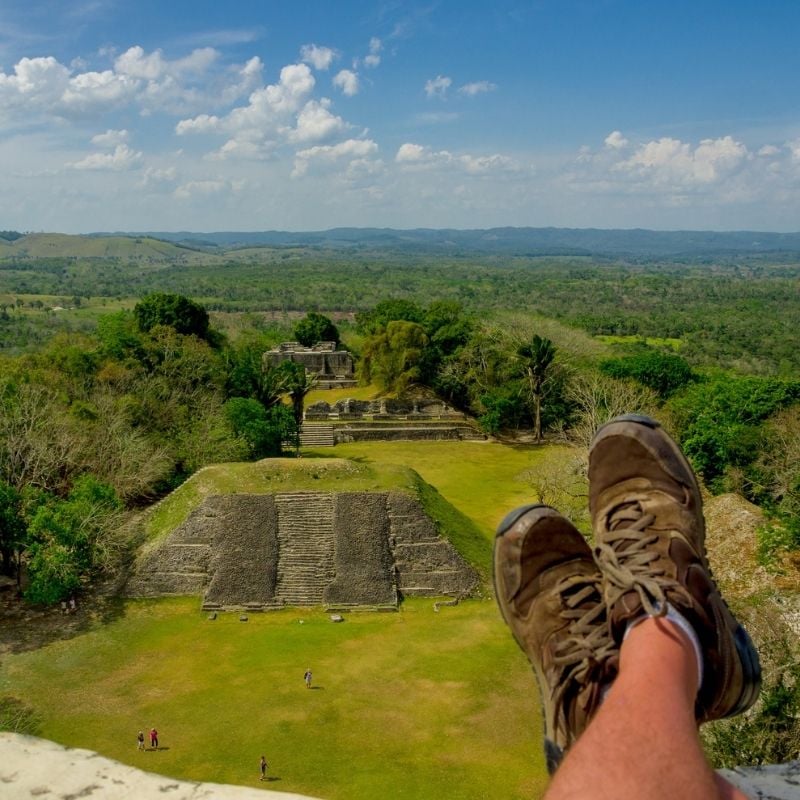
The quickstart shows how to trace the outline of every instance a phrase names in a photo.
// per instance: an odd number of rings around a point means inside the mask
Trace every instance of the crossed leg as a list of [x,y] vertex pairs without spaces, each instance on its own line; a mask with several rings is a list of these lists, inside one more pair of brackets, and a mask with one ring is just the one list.
[[620,671],[607,696],[583,734],[569,751],[550,784],[544,800],[574,800],[578,798],[597,800],[673,800],[747,800],[746,795],[715,773],[706,760],[700,744],[694,710],[698,684],[697,665],[693,647],[685,633],[666,619],[648,618],[631,629],[620,649]]

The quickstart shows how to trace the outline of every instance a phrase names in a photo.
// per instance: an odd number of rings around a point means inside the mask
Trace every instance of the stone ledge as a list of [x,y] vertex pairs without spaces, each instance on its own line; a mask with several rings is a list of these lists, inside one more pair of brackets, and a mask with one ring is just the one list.
[[[44,739],[0,731],[0,793],[4,797],[24,798],[55,794],[59,797],[84,797],[91,796],[92,800],[162,800],[166,795],[172,800],[319,800],[306,796],[258,788],[177,780],[129,766],[84,749],[68,748]],[[720,774],[754,800],[796,800],[800,794],[800,760],[784,764],[719,770]],[[257,775],[257,757],[253,762],[253,772]]]
[[[141,770],[101,756],[89,750],[68,748],[44,739],[5,732],[0,733],[0,795],[11,798],[44,797],[90,797],[94,800],[162,800],[167,796],[172,800],[315,800],[306,796],[257,788],[177,780]],[[258,753],[251,758],[254,782],[258,783]]]
[[753,767],[739,767],[732,769],[722,769],[718,771],[721,775],[732,783],[753,800],[796,800],[800,795],[800,760],[782,764]]

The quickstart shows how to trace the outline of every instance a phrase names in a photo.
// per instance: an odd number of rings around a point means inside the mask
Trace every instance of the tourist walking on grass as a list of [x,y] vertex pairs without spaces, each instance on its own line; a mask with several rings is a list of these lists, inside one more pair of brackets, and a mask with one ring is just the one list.
[[260,780],[262,781],[266,780],[266,772],[268,768],[268,764],[266,759],[263,754],[260,758]]
[[137,750],[141,751],[145,751],[145,739],[144,732],[140,730],[137,736]]
[[305,684],[307,689],[310,689],[312,684],[312,672],[309,667],[304,674],[304,678]]
[[158,749],[159,744],[158,739],[158,732],[154,726],[150,731],[150,745],[152,749]]

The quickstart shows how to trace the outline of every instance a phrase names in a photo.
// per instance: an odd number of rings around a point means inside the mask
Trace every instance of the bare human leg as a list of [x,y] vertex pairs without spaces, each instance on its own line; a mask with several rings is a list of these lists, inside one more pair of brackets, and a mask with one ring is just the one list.
[[697,666],[693,647],[683,631],[664,618],[648,618],[630,630],[620,649],[620,670],[617,678],[589,726],[567,754],[545,796],[545,800],[562,800],[580,798],[619,800],[669,800],[748,800],[744,794],[715,773],[707,763],[700,744],[695,717],[695,702],[698,686]]

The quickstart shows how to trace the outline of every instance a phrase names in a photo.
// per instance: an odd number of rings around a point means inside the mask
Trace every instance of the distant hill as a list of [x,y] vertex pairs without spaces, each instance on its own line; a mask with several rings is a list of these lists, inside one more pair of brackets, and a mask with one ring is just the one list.
[[278,231],[193,233],[189,232],[151,232],[144,234],[168,241],[222,249],[262,246],[313,246],[325,248],[390,249],[425,252],[469,253],[476,252],[504,255],[543,255],[656,257],[697,257],[711,255],[746,255],[772,253],[800,253],[800,233],[685,231],[620,230],[555,228],[499,228],[466,230],[446,229],[338,228],[323,231],[293,232]]
[[442,229],[338,228],[322,231],[295,232],[279,231],[243,232],[125,232],[72,235],[53,233],[19,234],[9,231],[6,238],[0,235],[0,260],[56,258],[111,259],[128,262],[202,264],[214,263],[222,256],[259,261],[259,249],[306,248],[344,252],[355,251],[363,254],[389,252],[434,256],[438,255],[557,256],[634,259],[638,260],[727,258],[774,255],[778,257],[800,258],[800,233],[630,230],[504,227],[472,230]]
[[135,261],[166,263],[185,261],[204,261],[208,257],[200,251],[172,242],[145,236],[133,235],[105,236],[100,237],[51,233],[33,233],[11,240],[0,238],[0,259],[85,258],[92,258],[108,260]]

